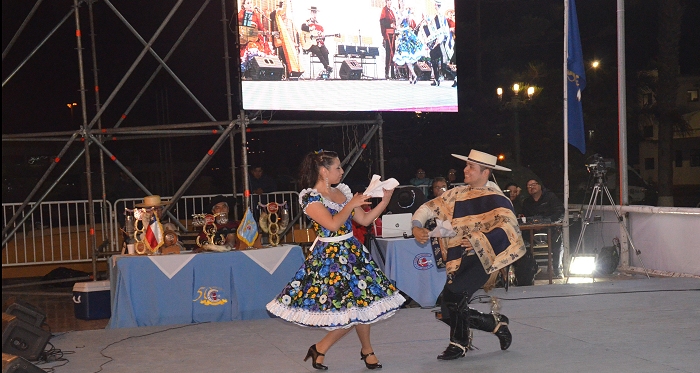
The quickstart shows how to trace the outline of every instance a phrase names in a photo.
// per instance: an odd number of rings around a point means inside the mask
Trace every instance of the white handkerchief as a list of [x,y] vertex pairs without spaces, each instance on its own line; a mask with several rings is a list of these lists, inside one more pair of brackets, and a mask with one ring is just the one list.
[[456,236],[456,232],[452,228],[450,221],[447,220],[443,221],[436,218],[436,224],[437,224],[436,228],[429,232],[429,237],[440,237],[444,238]]
[[400,184],[395,178],[391,178],[384,181],[380,181],[381,177],[377,174],[373,175],[369,185],[363,193],[365,195],[377,198],[383,197],[383,189],[389,190],[393,189]]

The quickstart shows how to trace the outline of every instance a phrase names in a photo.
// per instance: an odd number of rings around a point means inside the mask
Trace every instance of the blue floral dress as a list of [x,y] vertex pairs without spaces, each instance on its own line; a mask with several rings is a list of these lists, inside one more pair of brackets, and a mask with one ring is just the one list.
[[402,10],[398,16],[399,20],[398,35],[396,43],[396,50],[393,58],[395,63],[400,66],[409,63],[415,63],[421,59],[424,55],[424,45],[412,30],[410,18],[410,10],[406,8],[405,10]]
[[[292,279],[277,297],[267,304],[268,311],[283,319],[303,326],[320,327],[330,330],[350,327],[357,324],[369,324],[392,316],[405,301],[405,299],[372,259],[368,251],[352,234],[352,214],[338,231],[330,231],[313,220],[313,227],[318,237],[311,249],[311,253]],[[337,187],[346,197],[346,201],[341,204],[325,199],[314,189],[305,189],[300,194],[300,202],[304,212],[311,203],[322,203],[333,216],[340,211],[352,197],[349,187],[340,183]],[[346,239],[333,239],[345,235]],[[321,238],[332,242],[323,242]]]

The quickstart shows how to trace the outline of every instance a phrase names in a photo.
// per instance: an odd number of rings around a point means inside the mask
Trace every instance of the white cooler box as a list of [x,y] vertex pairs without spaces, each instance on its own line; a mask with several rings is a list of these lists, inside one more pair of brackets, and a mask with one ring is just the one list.
[[110,296],[110,280],[101,281],[79,282],[74,284],[73,291],[74,312],[77,319],[87,320],[105,319],[111,317]]

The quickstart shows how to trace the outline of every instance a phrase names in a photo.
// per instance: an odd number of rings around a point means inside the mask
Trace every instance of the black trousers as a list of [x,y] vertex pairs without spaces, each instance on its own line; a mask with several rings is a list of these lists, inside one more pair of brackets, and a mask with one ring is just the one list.
[[392,50],[390,40],[384,38],[385,60],[385,77],[395,78],[395,74],[392,56],[393,51]]
[[445,284],[442,295],[441,308],[443,315],[449,315],[449,311],[446,304],[453,303],[460,303],[463,298],[470,299],[476,291],[478,291],[488,280],[490,276],[485,271],[477,255],[472,255],[463,257],[461,265],[454,277],[452,284]]
[[485,271],[480,261],[476,255],[472,255],[462,258],[462,262],[453,279],[452,283],[446,283],[443,289],[441,305],[442,321],[446,323],[450,326],[450,340],[463,346],[469,345],[469,333],[468,302],[475,292],[479,290],[488,280],[490,276]]
[[328,57],[329,53],[328,49],[324,45],[320,47],[317,45],[313,45],[307,50],[317,56],[319,60],[326,69],[330,68],[329,67],[329,59]]
[[439,43],[435,48],[431,49],[430,54],[431,62],[435,80],[439,80],[440,74],[442,68],[443,60],[442,55],[442,51]]

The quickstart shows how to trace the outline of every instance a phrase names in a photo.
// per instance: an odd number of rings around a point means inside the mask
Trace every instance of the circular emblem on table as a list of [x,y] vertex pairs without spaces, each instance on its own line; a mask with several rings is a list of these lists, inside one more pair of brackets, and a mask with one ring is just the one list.
[[199,301],[200,304],[207,306],[218,306],[223,305],[229,301],[221,296],[221,289],[214,287],[200,287],[197,291],[198,297],[192,301],[195,302]]
[[433,255],[429,253],[420,253],[415,256],[413,262],[414,267],[419,270],[427,270],[433,267],[434,266]]

